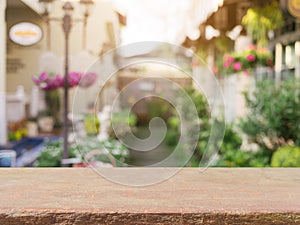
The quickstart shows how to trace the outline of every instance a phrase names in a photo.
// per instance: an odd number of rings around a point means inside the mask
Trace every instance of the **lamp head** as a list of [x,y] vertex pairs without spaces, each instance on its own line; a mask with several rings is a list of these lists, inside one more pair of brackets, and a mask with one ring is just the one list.
[[46,15],[47,17],[50,10],[51,10],[51,6],[54,0],[39,0],[39,4],[40,2],[42,7],[43,7],[45,17]]
[[70,15],[74,9],[74,8],[70,2],[68,1],[64,3],[63,8],[63,9],[66,14]]
[[55,0],[39,0],[40,3],[47,3],[45,4],[50,3],[51,3]]
[[91,10],[94,4],[94,0],[80,0],[79,3],[84,6],[85,9],[84,14],[86,20],[89,16]]
[[80,0],[80,4],[91,5],[95,4],[94,3],[94,1],[92,0]]

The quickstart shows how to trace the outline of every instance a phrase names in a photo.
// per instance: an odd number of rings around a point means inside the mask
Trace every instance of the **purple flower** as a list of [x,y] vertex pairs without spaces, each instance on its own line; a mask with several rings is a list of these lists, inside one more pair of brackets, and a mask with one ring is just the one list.
[[[55,74],[53,73],[49,75],[47,72],[42,72],[41,74],[33,76],[32,81],[38,86],[42,89],[45,90],[53,90],[64,87],[65,78],[66,77],[59,74]],[[92,85],[95,81],[97,77],[97,73],[88,73],[84,74],[80,72],[69,72],[68,77],[68,87],[71,88],[79,85],[80,83],[80,87],[88,87]]]
[[40,82],[46,81],[49,77],[47,73],[46,72],[42,72],[39,77]]
[[[79,82],[81,75],[81,73],[77,72],[69,72],[68,77],[68,87],[71,88],[77,86]],[[58,78],[60,84],[59,87],[63,88],[64,86],[65,80],[65,76],[63,76]]]
[[35,84],[38,85],[40,84],[39,76],[37,75],[35,75],[35,77],[34,75],[32,79]]
[[56,74],[54,78],[54,82],[57,88],[59,88],[61,84],[62,80],[61,76],[58,74]]
[[42,74],[37,75],[32,78],[35,84],[38,85],[39,85],[44,82],[49,78],[47,73],[45,72],[40,73]]
[[83,88],[85,88],[89,87],[95,82],[97,78],[97,74],[96,73],[92,73],[92,72],[90,73],[86,73],[81,76],[81,79],[78,85]]

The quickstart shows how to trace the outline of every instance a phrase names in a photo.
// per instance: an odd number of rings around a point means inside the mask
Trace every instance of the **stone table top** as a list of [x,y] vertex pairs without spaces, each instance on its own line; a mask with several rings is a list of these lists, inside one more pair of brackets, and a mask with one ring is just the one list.
[[[282,169],[278,168],[210,168],[202,172],[197,168],[183,168],[176,174],[165,181],[153,185],[134,187],[114,183],[104,178],[90,168],[15,168],[13,169],[0,169],[0,225],[7,224],[20,218],[26,218],[34,224],[39,224],[39,221],[50,221],[50,218],[56,218],[50,223],[58,224],[59,218],[65,221],[66,217],[69,222],[63,224],[87,224],[81,221],[97,221],[101,224],[120,224],[116,221],[125,221],[125,224],[138,224],[137,221],[145,221],[140,224],[151,224],[155,222],[163,224],[198,224],[203,220],[207,224],[216,224],[221,221],[228,225],[232,221],[253,221],[248,224],[286,224],[300,224],[300,169],[286,168]],[[144,174],[153,173],[158,174],[172,168],[111,168],[103,170],[109,170],[126,180],[128,174],[136,174],[136,179],[140,179]],[[76,223],[76,218],[86,218],[86,220],[79,219]]]

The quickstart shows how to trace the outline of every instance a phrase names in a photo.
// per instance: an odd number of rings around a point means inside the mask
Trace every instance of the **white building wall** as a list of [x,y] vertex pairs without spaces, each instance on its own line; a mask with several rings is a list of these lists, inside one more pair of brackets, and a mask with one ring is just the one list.
[[[18,85],[23,85],[27,96],[30,96],[31,90],[34,85],[32,81],[32,76],[39,73],[40,56],[46,51],[46,27],[41,17],[37,16],[32,10],[36,10],[41,14],[41,10],[38,11],[37,0],[21,0],[26,4],[31,7],[24,10],[15,8],[9,9],[10,14],[7,23],[10,26],[15,23],[26,20],[33,22],[41,26],[44,31],[44,36],[40,43],[27,47],[18,46],[9,41],[11,51],[7,53],[8,58],[21,58],[24,65],[24,68],[15,73],[7,73],[7,82],[6,91],[14,93]],[[112,3],[108,1],[95,1],[95,4],[92,8],[90,16],[88,20],[87,29],[87,40],[86,49],[91,53],[92,57],[91,63],[96,60],[102,49],[104,43],[109,43],[110,39],[107,33],[107,23],[112,23],[116,29],[117,27],[117,16],[113,10]],[[50,51],[56,55],[59,61],[59,68],[57,72],[63,72],[63,63],[65,44],[61,21],[51,21],[51,47]],[[76,22],[73,25],[70,35],[70,71],[78,70],[78,65],[75,59],[78,53],[82,52],[82,22]],[[82,97],[76,99],[76,105],[77,109],[81,109],[77,112],[84,112],[87,104],[87,102],[95,101],[99,91],[99,85],[97,84],[88,89],[84,89],[85,95]],[[63,1],[54,1],[53,7],[51,8],[50,17],[62,18],[63,14],[61,7],[62,7]],[[72,17],[76,20],[82,18],[84,8],[78,7],[78,2],[73,2],[75,9]],[[75,89],[70,91],[69,109],[71,110],[74,96],[75,94]],[[89,68],[82,68],[83,71]],[[101,71],[99,73],[101,77]],[[75,66],[73,61],[75,61]]]
[[6,28],[5,17],[6,1],[1,0],[3,1],[0,1],[0,145],[2,145],[6,143],[7,132],[6,131],[6,106],[5,102],[6,84]]

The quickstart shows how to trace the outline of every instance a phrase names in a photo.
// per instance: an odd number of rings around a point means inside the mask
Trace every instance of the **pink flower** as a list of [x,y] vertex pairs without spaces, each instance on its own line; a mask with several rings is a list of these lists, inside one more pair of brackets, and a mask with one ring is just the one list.
[[234,61],[234,58],[231,56],[228,56],[227,60],[230,64],[231,63]]
[[218,71],[218,68],[215,66],[213,66],[212,70],[215,75]]
[[266,53],[270,51],[266,48],[261,48],[257,50],[257,51],[261,53]]
[[243,65],[239,62],[235,62],[233,65],[234,70],[238,71],[241,70],[242,66]]
[[268,58],[266,61],[269,66],[273,66],[273,62],[272,58]]
[[229,61],[227,62],[232,63],[234,61],[234,57],[226,53],[225,55],[224,53],[223,60],[225,61]]
[[227,54],[226,52],[223,56],[223,60],[227,60],[227,59],[229,56],[228,52]]
[[257,59],[256,58],[255,55],[251,54],[249,54],[246,58],[248,61],[253,62]]
[[249,71],[246,69],[242,72],[246,75],[249,75]]
[[231,63],[229,61],[225,61],[227,62],[224,62],[223,66],[226,68],[228,68],[229,67]]
[[255,45],[249,45],[249,50],[257,50],[257,46]]

